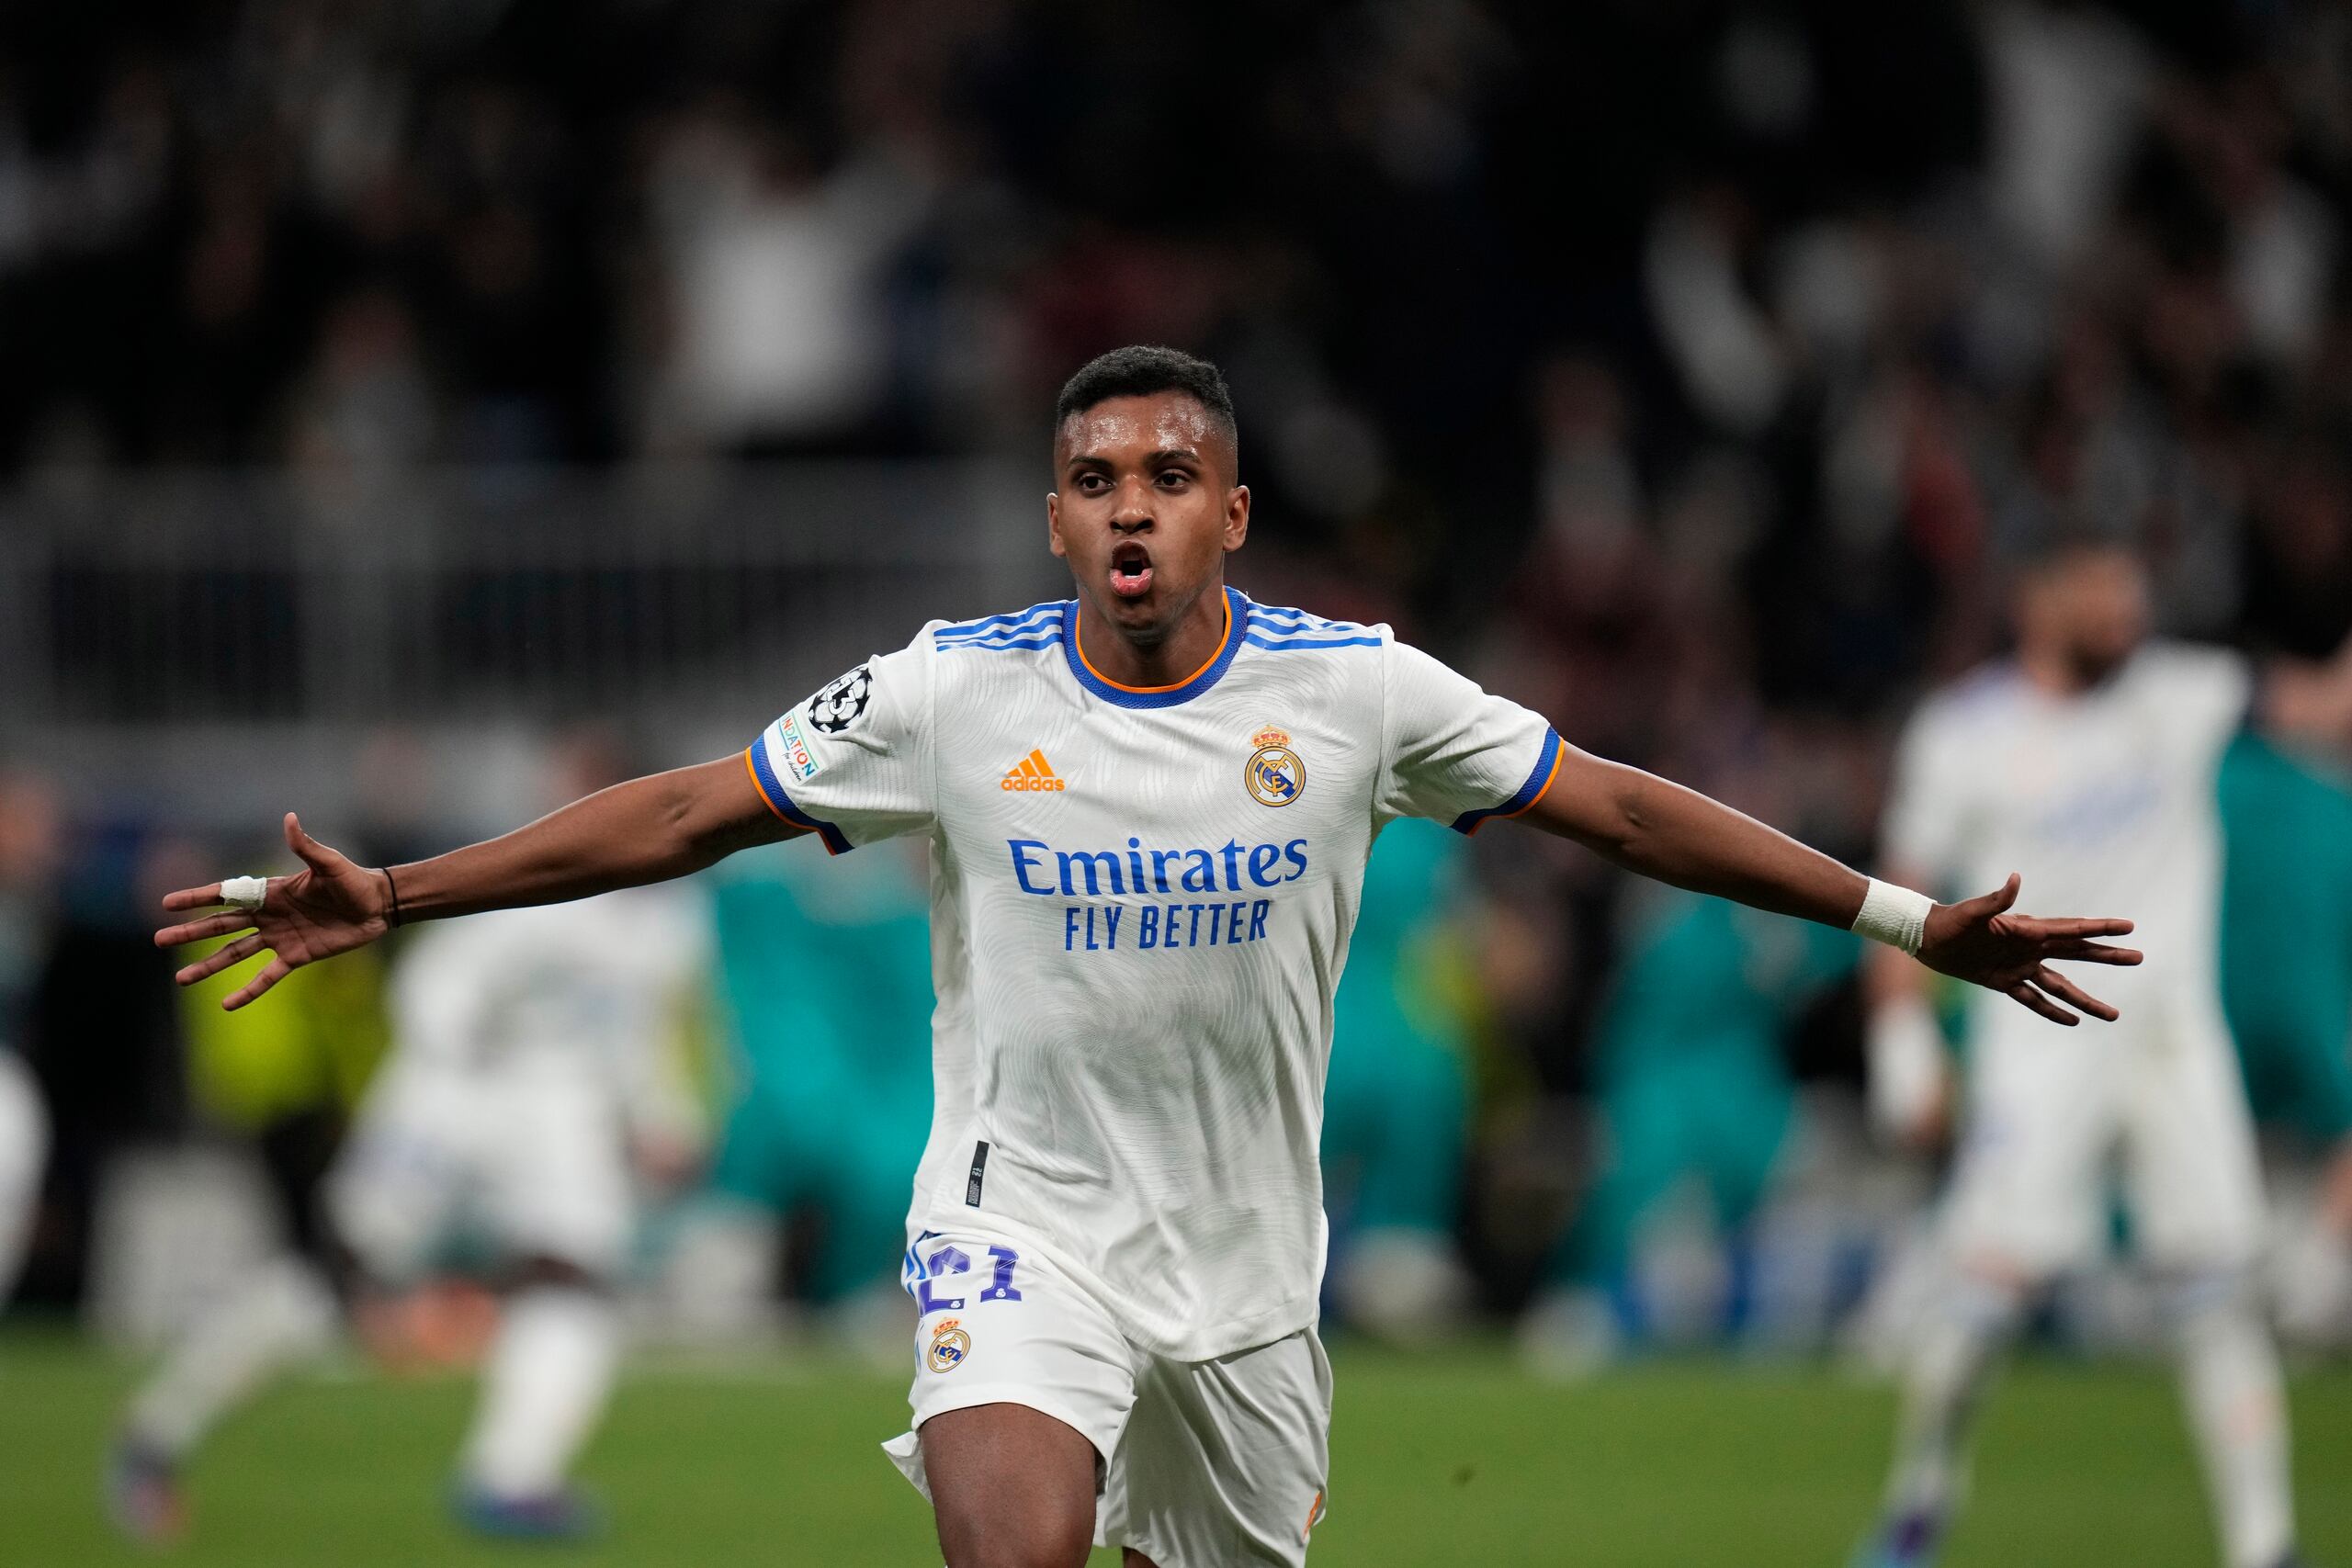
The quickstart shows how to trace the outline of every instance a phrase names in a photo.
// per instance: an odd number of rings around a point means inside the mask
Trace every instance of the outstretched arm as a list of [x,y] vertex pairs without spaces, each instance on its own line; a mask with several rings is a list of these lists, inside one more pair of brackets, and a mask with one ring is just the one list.
[[[801,830],[777,818],[758,792],[741,756],[632,780],[599,792],[502,837],[410,864],[368,869],[306,834],[291,812],[284,819],[287,843],[305,867],[290,876],[270,877],[260,907],[213,913],[158,931],[154,941],[163,947],[246,932],[177,973],[179,984],[191,985],[267,949],[272,959],[221,1004],[233,1011],[266,993],[293,969],[377,941],[396,923],[567,900],[690,874],[741,849],[793,836]],[[170,893],[163,907],[176,913],[224,904],[222,883]]]
[[[1654,775],[1563,746],[1559,770],[1524,819],[1593,850],[1619,866],[1683,888],[1844,929],[1853,929],[1871,884],[1862,874],[1714,800]],[[1933,905],[1915,955],[1936,970],[2001,992],[2053,1021],[2070,1025],[2080,1021],[2061,1003],[2110,1021],[2118,1013],[2049,966],[2056,959],[2135,965],[2143,955],[2094,939],[2128,934],[2132,923],[2121,919],[2042,919],[2010,912],[2020,884],[2013,874],[2003,888],[1959,904]]]

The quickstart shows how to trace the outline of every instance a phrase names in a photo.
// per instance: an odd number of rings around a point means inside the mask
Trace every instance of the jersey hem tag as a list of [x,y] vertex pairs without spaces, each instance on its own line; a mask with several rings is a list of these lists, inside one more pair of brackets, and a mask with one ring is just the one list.
[[966,1195],[966,1205],[976,1208],[980,1205],[986,1165],[990,1146],[985,1140],[976,1142]]

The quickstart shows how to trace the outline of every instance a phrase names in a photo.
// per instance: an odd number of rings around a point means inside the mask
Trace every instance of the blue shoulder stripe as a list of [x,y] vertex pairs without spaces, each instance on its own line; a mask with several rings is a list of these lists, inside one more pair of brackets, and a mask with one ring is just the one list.
[[1371,629],[1363,624],[1330,619],[1295,609],[1253,606],[1253,617],[1262,619],[1271,628],[1285,630],[1340,631],[1363,634]]
[[1058,626],[1043,628],[1026,628],[1038,635],[1024,635],[1003,640],[988,640],[967,639],[941,645],[940,652],[977,649],[995,651],[1040,649],[1058,646],[1063,638]]
[[1048,601],[1039,603],[1018,611],[997,614],[946,625],[939,628],[941,635],[960,635],[981,632],[1028,621],[1059,609],[1062,601]]
[[1027,627],[1049,618],[1057,618],[1063,604],[1060,600],[1034,605],[1022,611],[995,615],[940,627],[933,635],[936,640],[963,639]]
[[1252,646],[1272,650],[1316,649],[1357,647],[1378,647],[1381,639],[1374,636],[1351,637],[1318,636],[1285,636],[1265,637],[1251,635],[1242,639]]

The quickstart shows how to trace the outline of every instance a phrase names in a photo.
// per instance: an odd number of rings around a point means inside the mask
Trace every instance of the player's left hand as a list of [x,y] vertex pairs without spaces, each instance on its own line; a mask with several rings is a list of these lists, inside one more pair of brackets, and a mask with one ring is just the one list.
[[2120,1016],[2116,1009],[2088,994],[2050,966],[2052,960],[2071,960],[2126,966],[2142,964],[2143,953],[2095,940],[2131,933],[2132,921],[2110,918],[2041,918],[2011,912],[2021,884],[2014,872],[1999,890],[1956,904],[1937,904],[1928,915],[1917,959],[1938,971],[2002,993],[2056,1023],[2072,1027],[2081,1020],[2062,1002],[2101,1021],[2111,1021]]

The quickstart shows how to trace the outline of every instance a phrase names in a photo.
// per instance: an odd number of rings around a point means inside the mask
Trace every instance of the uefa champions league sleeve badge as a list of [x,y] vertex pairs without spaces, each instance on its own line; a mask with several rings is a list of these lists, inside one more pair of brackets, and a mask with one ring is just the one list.
[[845,732],[865,711],[872,693],[872,679],[869,666],[863,663],[820,690],[808,701],[810,721],[817,729],[829,735]]

